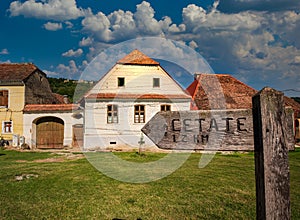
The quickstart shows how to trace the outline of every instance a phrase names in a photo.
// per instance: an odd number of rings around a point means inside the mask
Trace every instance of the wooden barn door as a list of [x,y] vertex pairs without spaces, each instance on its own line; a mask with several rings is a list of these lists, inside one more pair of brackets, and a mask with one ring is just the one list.
[[55,117],[44,117],[39,119],[36,123],[36,138],[37,148],[44,149],[59,149],[63,148],[64,132],[64,124],[63,120],[60,119]]

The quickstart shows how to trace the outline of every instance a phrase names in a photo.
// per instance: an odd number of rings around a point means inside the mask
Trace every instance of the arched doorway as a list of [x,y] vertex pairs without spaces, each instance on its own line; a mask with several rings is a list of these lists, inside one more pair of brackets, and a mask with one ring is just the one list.
[[40,149],[50,149],[48,148],[55,149],[59,149],[63,148],[64,132],[64,121],[61,119],[56,117],[52,117],[48,116],[50,117],[43,117],[35,120],[34,124],[36,125],[35,134],[36,132],[36,147]]

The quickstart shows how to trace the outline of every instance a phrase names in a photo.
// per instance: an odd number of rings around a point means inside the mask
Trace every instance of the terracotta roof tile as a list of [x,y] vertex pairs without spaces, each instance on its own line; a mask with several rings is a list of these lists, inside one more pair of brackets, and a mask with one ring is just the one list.
[[[228,74],[199,74],[195,80],[190,85],[186,90],[191,94],[196,105],[200,110],[219,109],[243,109],[252,108],[252,96],[256,94],[258,91],[240,81]],[[296,102],[290,98],[284,96],[284,101],[286,106],[292,107],[296,115],[300,114],[300,104]]]
[[192,98],[188,95],[165,94],[166,95],[156,94],[125,94],[107,93],[99,93],[97,94],[91,94],[86,97],[86,99],[127,99],[190,99]]
[[38,69],[34,64],[30,63],[14,64],[16,63],[1,63],[0,66],[0,80],[1,82],[14,81],[22,81],[25,79],[32,73],[37,69]]
[[26,104],[23,110],[23,111],[29,113],[29,112],[34,113],[51,112],[70,112],[79,108],[78,105],[74,104],[28,104],[27,106]]
[[159,62],[156,61],[152,59],[138,50],[136,49],[121,59],[116,63],[121,64],[127,64],[144,65],[159,65]]
[[257,91],[249,86],[236,79],[230,75],[226,74],[199,74],[197,78],[188,88],[187,90],[193,97],[193,99],[199,109],[203,110],[214,109],[244,109],[252,107],[252,97]]

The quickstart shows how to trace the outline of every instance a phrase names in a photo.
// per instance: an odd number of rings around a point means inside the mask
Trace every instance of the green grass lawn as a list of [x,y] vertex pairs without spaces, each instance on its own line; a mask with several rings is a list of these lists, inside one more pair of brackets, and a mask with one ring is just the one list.
[[[157,181],[143,184],[133,184],[121,182],[110,178],[97,171],[85,158],[75,160],[61,159],[65,156],[48,153],[20,152],[0,150],[0,219],[111,219],[115,218],[126,219],[255,219],[255,191],[254,158],[253,153],[245,154],[222,155],[218,153],[205,168],[199,169],[198,165],[201,154],[192,154],[182,167],[167,177]],[[291,199],[292,219],[300,219],[300,148],[294,152],[290,152]],[[141,156],[134,153],[116,153],[121,158],[132,161],[144,162],[161,158],[163,154],[146,153]],[[14,177],[23,175],[25,179],[18,182]],[[26,178],[26,174],[33,174],[27,178]]]

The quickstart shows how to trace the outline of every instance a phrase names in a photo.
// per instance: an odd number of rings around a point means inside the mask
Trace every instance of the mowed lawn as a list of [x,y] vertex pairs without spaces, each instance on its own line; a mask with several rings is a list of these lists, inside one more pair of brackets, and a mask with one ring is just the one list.
[[[77,155],[29,152],[23,152],[0,150],[0,219],[138,219],[255,219],[255,184],[254,157],[253,153],[236,153],[229,155],[217,154],[205,168],[197,168],[201,154],[192,154],[183,166],[170,175],[157,181],[141,184],[124,183],[110,178],[97,171],[84,157],[77,159]],[[292,219],[300,219],[300,148],[295,151],[289,153],[291,188],[291,199]],[[133,153],[117,153],[118,157],[131,161],[144,162],[158,159],[165,156],[163,154],[147,153],[143,155]]]

